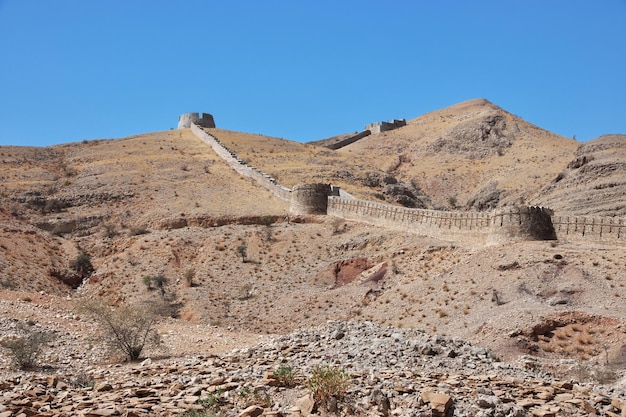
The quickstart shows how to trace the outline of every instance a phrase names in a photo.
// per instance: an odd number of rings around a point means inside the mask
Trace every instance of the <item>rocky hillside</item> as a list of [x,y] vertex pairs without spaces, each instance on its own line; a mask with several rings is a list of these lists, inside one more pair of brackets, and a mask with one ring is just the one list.
[[[171,130],[113,140],[88,141],[45,148],[0,147],[0,343],[35,328],[55,335],[34,373],[14,370],[9,351],[0,348],[0,386],[8,399],[0,407],[0,416],[24,413],[107,415],[172,415],[204,409],[208,397],[220,391],[219,402],[225,415],[298,415],[310,406],[306,381],[316,364],[337,365],[352,376],[346,402],[336,404],[343,415],[420,415],[453,404],[459,415],[546,415],[621,412],[621,376],[626,365],[625,250],[617,243],[593,241],[510,242],[489,247],[392,231],[327,216],[287,217],[287,204],[234,171],[188,130]],[[216,129],[208,129],[240,157],[288,186],[314,181],[336,184],[358,197],[414,207],[484,210],[515,202],[537,203],[575,214],[623,215],[623,136],[613,135],[583,144],[546,132],[484,100],[474,100],[421,116],[397,130],[369,136],[338,150],[275,138]],[[96,342],[99,328],[76,307],[92,299],[113,310],[146,302],[164,307],[156,325],[167,351],[145,351],[152,363],[120,365]],[[274,386],[272,371],[285,363],[299,373],[297,385]],[[272,404],[243,397],[261,386]],[[583,383],[589,379],[614,384],[597,393]],[[269,343],[227,354],[232,348],[253,346],[258,342]],[[431,387],[445,397],[428,397]],[[82,386],[93,380],[98,388]],[[133,407],[116,408],[120,401]]]
[[[14,375],[0,380],[4,402],[0,407],[0,415],[33,415],[48,416],[81,415],[106,416],[180,415],[191,416],[304,416],[315,415],[388,416],[392,415],[413,416],[557,416],[618,415],[626,409],[626,400],[620,391],[606,386],[614,377],[606,367],[584,368],[570,364],[566,373],[560,377],[548,373],[550,365],[527,356],[512,364],[501,363],[491,352],[459,340],[429,334],[423,331],[382,327],[370,322],[349,322],[333,321],[324,325],[273,338],[269,341],[223,354],[162,359],[147,359],[139,363],[105,367],[71,366],[44,374]],[[582,379],[577,383],[571,383],[571,377]],[[334,380],[320,375],[334,375]]]
[[371,135],[337,151],[375,162],[389,173],[406,183],[413,184],[431,199],[436,207],[455,208],[487,209],[511,202],[531,202],[530,197],[551,180],[573,159],[580,143],[543,130],[513,115],[484,99],[478,99],[465,102],[409,120],[407,126],[394,130]]
[[555,177],[551,183],[542,189],[534,199],[558,212],[569,213],[577,215],[626,216],[626,159],[626,135],[604,135],[582,145],[577,151],[574,159]]

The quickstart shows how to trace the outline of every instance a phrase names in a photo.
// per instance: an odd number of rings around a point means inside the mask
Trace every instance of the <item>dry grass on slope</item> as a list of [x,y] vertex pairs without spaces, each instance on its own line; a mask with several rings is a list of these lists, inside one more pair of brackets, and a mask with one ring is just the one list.
[[[273,197],[270,193],[234,172],[208,147],[187,130],[175,130],[141,135],[115,140],[102,140],[44,148],[3,149],[5,154],[13,153],[14,163],[3,167],[7,187],[3,197],[15,201],[15,197],[23,196],[27,191],[39,193],[46,199],[60,199],[71,202],[64,210],[60,214],[67,217],[93,215],[104,216],[120,222],[143,224],[152,224],[171,216],[241,216],[285,213],[288,205]],[[24,212],[29,207],[15,207],[16,212]],[[50,156],[41,163],[42,154]]]
[[535,198],[544,205],[553,208],[558,212],[579,215],[626,216],[626,201],[624,197],[626,193],[626,135],[604,135],[581,146],[575,156],[567,166],[556,176],[552,182],[541,190]]
[[281,184],[290,188],[298,184],[316,182],[337,185],[359,198],[371,198],[375,190],[362,184],[360,180],[362,175],[366,172],[381,172],[376,163],[364,163],[363,159],[318,146],[260,135],[235,132],[221,129],[206,129],[245,161],[251,165],[273,176]]
[[369,136],[339,151],[367,161],[375,161],[384,169],[408,183],[413,179],[440,207],[448,207],[452,196],[462,207],[470,197],[493,181],[498,181],[498,189],[505,191],[503,201],[526,199],[554,178],[558,173],[572,158],[580,144],[576,141],[559,136],[538,128],[482,99],[465,102],[427,114],[409,121],[407,126],[395,130]]

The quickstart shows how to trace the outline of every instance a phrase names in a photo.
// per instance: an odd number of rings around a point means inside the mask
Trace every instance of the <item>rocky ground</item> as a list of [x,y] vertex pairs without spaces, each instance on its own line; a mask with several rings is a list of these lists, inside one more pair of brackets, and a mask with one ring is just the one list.
[[[490,246],[449,241],[393,231],[325,216],[287,217],[288,205],[232,170],[188,130],[174,130],[115,140],[89,141],[46,148],[1,147],[0,152],[0,343],[37,331],[51,336],[33,369],[17,370],[9,350],[0,348],[0,417],[42,415],[149,415],[226,416],[334,414],[341,415],[465,415],[503,416],[542,415],[624,415],[622,375],[626,366],[625,253],[623,245],[602,241],[511,242]],[[551,201],[563,213],[623,215],[623,136],[604,137],[584,145],[546,132],[480,99],[412,119],[406,127],[370,137],[337,151],[279,139],[214,129],[217,136],[240,156],[287,185],[313,181],[338,184],[357,196],[395,202],[387,189],[402,186],[428,207],[485,209],[515,203]],[[79,307],[94,300],[112,310],[147,302],[167,304],[166,314],[154,324],[162,339],[160,349],[145,349],[140,361],[128,363],[102,348],[100,326]],[[342,398],[311,398],[310,377],[324,368],[350,377]],[[467,148],[478,139],[486,141],[482,149]]]
[[[523,357],[514,363],[502,363],[489,351],[460,340],[431,335],[423,331],[385,327],[369,322],[330,321],[325,325],[271,338],[264,342],[218,354],[146,359],[142,362],[101,366],[72,367],[17,374],[4,374],[1,380],[0,416],[164,416],[168,415],[277,416],[337,415],[376,416],[545,416],[624,415],[626,411],[626,394],[622,388],[601,385],[597,375],[594,382],[578,382],[570,377],[555,377],[537,358]],[[348,382],[345,390],[325,403],[315,398],[309,383],[311,375],[321,368],[346,373]]]

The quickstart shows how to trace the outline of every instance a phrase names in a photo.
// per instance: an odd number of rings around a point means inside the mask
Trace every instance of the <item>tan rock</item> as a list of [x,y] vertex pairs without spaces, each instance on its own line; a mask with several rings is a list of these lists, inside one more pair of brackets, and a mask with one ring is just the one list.
[[573,394],[569,393],[559,393],[561,394],[556,394],[554,397],[554,401],[560,402],[564,402],[572,400],[574,398]]
[[257,417],[263,414],[264,409],[256,405],[251,405],[241,412],[238,416],[239,417]]
[[422,399],[425,403],[429,403],[431,407],[433,417],[444,417],[447,413],[453,403],[452,397],[446,394],[432,392],[432,391],[427,390],[422,392]]
[[120,415],[120,413],[114,408],[104,408],[100,409],[96,409],[84,414],[85,416],[86,417],[94,417],[111,416]]
[[94,391],[99,392],[105,392],[113,390],[113,386],[110,384],[106,382],[101,382],[94,385]]
[[549,408],[538,407],[540,408],[534,408],[530,410],[531,414],[538,417],[555,417],[557,412]]
[[518,400],[516,404],[519,406],[526,408],[530,407],[543,405],[545,402],[541,400],[529,398],[525,398]]
[[49,376],[47,377],[46,378],[46,383],[48,387],[56,387],[57,384],[59,380],[60,379],[56,376]]
[[296,400],[296,406],[299,410],[301,415],[306,416],[310,415],[313,411],[315,407],[315,402],[311,394],[308,394]]
[[622,416],[626,416],[626,403],[622,401],[618,398],[612,398],[611,403],[611,405],[615,408],[620,411]]

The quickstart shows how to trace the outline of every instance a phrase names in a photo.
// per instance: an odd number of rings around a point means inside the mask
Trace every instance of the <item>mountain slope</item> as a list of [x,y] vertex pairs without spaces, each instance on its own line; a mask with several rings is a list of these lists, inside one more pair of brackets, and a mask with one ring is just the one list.
[[423,115],[408,122],[407,126],[394,130],[372,135],[337,151],[371,161],[403,181],[416,183],[439,207],[463,207],[486,188],[495,188],[499,195],[497,204],[525,201],[533,204],[529,197],[554,178],[573,157],[580,143],[543,130],[503,110],[484,99],[475,99]]
[[576,153],[575,158],[555,178],[551,183],[542,189],[534,199],[544,206],[550,207],[558,212],[579,215],[626,216],[626,135],[604,135],[582,145]]

